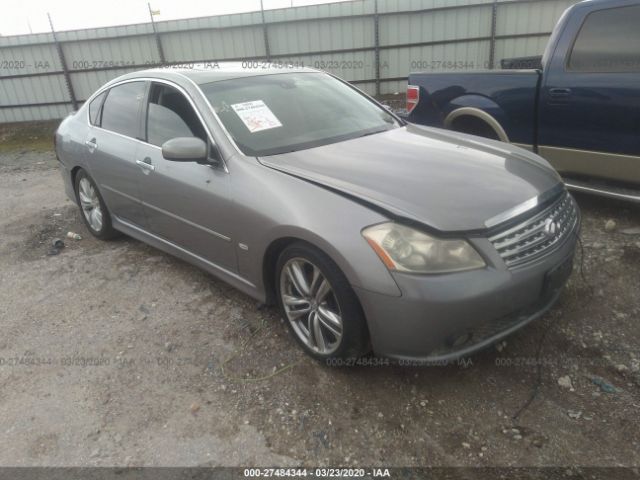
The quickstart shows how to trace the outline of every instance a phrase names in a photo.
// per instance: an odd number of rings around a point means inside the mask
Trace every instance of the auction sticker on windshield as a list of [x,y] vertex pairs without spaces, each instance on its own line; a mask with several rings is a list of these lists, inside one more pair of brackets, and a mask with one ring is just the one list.
[[230,105],[251,133],[283,126],[282,125],[279,120],[262,100],[257,100]]

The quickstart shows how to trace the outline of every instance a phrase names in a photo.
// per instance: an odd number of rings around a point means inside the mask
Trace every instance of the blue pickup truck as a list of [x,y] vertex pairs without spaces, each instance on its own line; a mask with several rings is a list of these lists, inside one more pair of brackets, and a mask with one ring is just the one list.
[[450,129],[509,142],[534,151],[549,161],[564,177],[567,185],[576,189],[640,202],[640,0],[587,0],[570,7],[559,20],[551,36],[539,69],[446,73],[413,73],[409,75],[407,93],[408,122]]

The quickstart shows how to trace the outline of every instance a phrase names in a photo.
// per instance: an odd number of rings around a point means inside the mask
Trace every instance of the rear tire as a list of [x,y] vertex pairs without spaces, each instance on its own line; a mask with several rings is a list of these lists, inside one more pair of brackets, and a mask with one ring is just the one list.
[[85,224],[93,236],[102,240],[108,240],[119,236],[119,232],[113,229],[110,214],[98,189],[95,183],[85,170],[81,169],[76,174],[74,184],[77,202],[81,210],[82,217]]
[[368,332],[363,311],[357,298],[346,277],[335,263],[325,253],[314,247],[302,242],[297,242],[284,249],[277,262],[275,283],[280,311],[295,339],[311,357],[324,362],[334,359],[358,358],[369,351]]

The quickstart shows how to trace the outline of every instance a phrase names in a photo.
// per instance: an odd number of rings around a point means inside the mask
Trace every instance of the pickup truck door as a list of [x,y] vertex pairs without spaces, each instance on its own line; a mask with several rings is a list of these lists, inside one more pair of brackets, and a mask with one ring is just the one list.
[[541,155],[547,159],[565,176],[584,175],[625,182],[640,183],[640,47],[640,6],[636,2],[620,1],[615,8],[587,8],[579,9],[568,21],[545,70],[540,95],[538,147]]

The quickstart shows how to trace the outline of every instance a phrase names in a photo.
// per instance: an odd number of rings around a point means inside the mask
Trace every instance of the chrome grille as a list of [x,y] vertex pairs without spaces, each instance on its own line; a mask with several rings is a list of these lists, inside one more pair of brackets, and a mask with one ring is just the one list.
[[509,268],[524,264],[550,253],[560,246],[572,231],[578,220],[578,211],[574,201],[569,193],[565,192],[558,200],[541,212],[519,224],[489,238],[489,239]]

